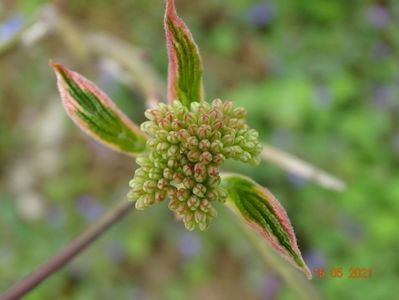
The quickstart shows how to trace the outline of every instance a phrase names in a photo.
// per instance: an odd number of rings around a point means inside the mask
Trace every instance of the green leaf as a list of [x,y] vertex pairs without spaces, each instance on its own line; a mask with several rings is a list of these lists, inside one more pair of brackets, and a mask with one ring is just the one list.
[[227,174],[223,176],[222,185],[226,190],[228,194],[226,205],[230,208],[246,223],[262,235],[262,237],[268,241],[272,247],[292,264],[303,271],[308,279],[313,278],[302,257],[296,241],[295,235],[287,215],[284,209],[275,197],[265,188],[257,184],[249,178],[240,175],[232,174]]
[[85,132],[97,140],[115,150],[126,153],[130,155],[135,155],[144,151],[146,146],[146,135],[127,116],[122,113],[107,95],[103,92],[94,84],[79,74],[68,69],[61,64],[50,62],[56,74],[58,86],[62,101],[67,112],[71,119]]
[[173,0],[167,0],[166,10],[164,20],[164,22],[169,60],[168,89],[168,100],[171,104],[174,100],[178,100],[189,108],[191,102],[199,102],[203,100],[202,67],[199,50],[194,40],[190,31],[184,22],[179,17],[176,12]]

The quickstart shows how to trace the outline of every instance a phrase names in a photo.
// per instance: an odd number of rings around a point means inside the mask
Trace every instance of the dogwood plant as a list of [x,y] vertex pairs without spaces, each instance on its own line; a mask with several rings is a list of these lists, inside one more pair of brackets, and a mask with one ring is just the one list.
[[134,156],[139,167],[135,172],[130,184],[129,200],[135,202],[136,208],[140,210],[163,201],[168,201],[168,206],[183,223],[188,230],[198,229],[206,230],[217,213],[212,203],[218,201],[223,203],[238,215],[240,219],[256,231],[279,253],[296,267],[302,270],[310,280],[311,274],[302,257],[289,219],[283,207],[269,191],[249,178],[238,174],[222,174],[219,169],[228,158],[256,165],[260,160],[259,156],[262,147],[258,139],[258,132],[247,125],[245,121],[246,110],[241,107],[234,108],[232,102],[218,99],[209,102],[205,101],[202,79],[202,64],[199,50],[187,26],[177,15],[173,0],[167,0],[164,23],[169,61],[167,104],[162,103],[144,113],[148,121],[138,126],[119,110],[109,97],[93,83],[59,63],[51,62],[57,77],[58,86],[64,106],[69,116],[84,132],[113,149]]

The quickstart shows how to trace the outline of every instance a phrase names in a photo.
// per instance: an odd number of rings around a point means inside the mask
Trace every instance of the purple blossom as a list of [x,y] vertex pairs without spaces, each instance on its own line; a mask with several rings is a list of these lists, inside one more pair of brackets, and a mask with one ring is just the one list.
[[197,254],[200,250],[201,246],[201,242],[197,235],[195,233],[189,232],[191,233],[185,233],[181,235],[178,247],[178,249],[182,256],[187,257],[191,257]]
[[0,42],[2,42],[11,38],[17,32],[21,29],[24,23],[24,17],[21,13],[17,13],[4,22],[4,23],[0,24]]
[[392,51],[390,46],[386,43],[381,41],[378,41],[371,45],[371,52],[372,56],[378,59],[382,59],[386,58],[390,55]]
[[300,188],[303,187],[307,184],[308,180],[303,177],[297,175],[292,173],[289,173],[287,176],[288,181],[292,186]]
[[321,252],[316,249],[310,249],[309,251],[305,252],[304,257],[304,259],[308,266],[311,271],[314,268],[325,268],[326,264],[325,258],[324,257]]
[[251,7],[249,11],[249,20],[251,24],[257,28],[261,29],[266,27],[267,26],[274,20],[275,16],[275,12],[274,7],[269,3],[265,2],[263,3],[259,3]]
[[381,28],[387,25],[387,24],[390,20],[390,16],[388,11],[385,7],[377,5],[373,5],[367,10],[366,17],[368,21],[373,27],[377,28]]
[[76,208],[82,217],[86,219],[86,221],[91,222],[95,220],[102,215],[102,214],[104,210],[103,206],[97,201],[95,197],[89,195],[85,195],[77,199],[76,204]]
[[387,86],[380,85],[375,88],[373,92],[374,99],[374,103],[378,108],[385,109],[392,109],[395,104],[392,95],[391,89]]
[[260,289],[261,297],[263,299],[273,299],[277,298],[277,296],[281,288],[281,282],[279,278],[277,276],[273,275],[269,275],[264,279]]

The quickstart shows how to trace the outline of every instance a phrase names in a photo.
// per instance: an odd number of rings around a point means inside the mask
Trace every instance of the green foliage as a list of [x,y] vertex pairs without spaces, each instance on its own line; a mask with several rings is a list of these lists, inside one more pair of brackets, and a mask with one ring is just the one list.
[[287,258],[293,265],[304,271],[307,277],[311,280],[312,276],[303,259],[299,251],[294,233],[287,215],[284,209],[273,195],[266,189],[260,186],[247,177],[232,174],[224,177],[222,186],[227,190],[228,195],[227,205],[242,219],[254,229],[260,233],[271,245],[280,254]]
[[191,102],[199,102],[203,100],[202,71],[201,60],[199,50],[189,30],[182,20],[178,16],[175,10],[173,1],[168,0],[165,16],[165,27],[167,42],[169,57],[169,72],[168,85],[169,93],[168,98],[169,102],[177,100],[187,107],[189,107]]
[[61,65],[57,64],[53,64],[54,69],[58,77],[58,84],[63,102],[67,112],[70,116],[81,129],[98,140],[120,151],[132,154],[136,154],[144,151],[146,143],[146,136],[123,114],[119,110],[106,95],[93,84],[76,73],[72,72]]

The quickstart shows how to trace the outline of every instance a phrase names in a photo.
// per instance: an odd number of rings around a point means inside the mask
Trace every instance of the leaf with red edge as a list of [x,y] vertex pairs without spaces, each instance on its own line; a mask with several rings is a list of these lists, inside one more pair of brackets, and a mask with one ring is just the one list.
[[189,29],[176,12],[173,0],[167,0],[164,22],[169,60],[168,83],[168,100],[171,104],[174,100],[179,100],[185,106],[189,107],[191,102],[199,102],[203,100],[202,71],[202,65],[199,50]]
[[69,116],[76,124],[82,130],[97,140],[115,150],[126,153],[131,155],[135,155],[145,151],[146,143],[146,135],[127,116],[123,114],[106,94],[99,89],[96,85],[79,74],[58,63],[50,62],[56,74],[58,86],[63,104]]
[[277,199],[265,188],[259,185],[249,178],[241,175],[232,174],[228,174],[223,177],[222,184],[228,194],[226,205],[230,208],[246,223],[258,232],[281,255],[289,261],[294,266],[302,270],[308,279],[313,278],[301,255],[292,226],[286,212]]

